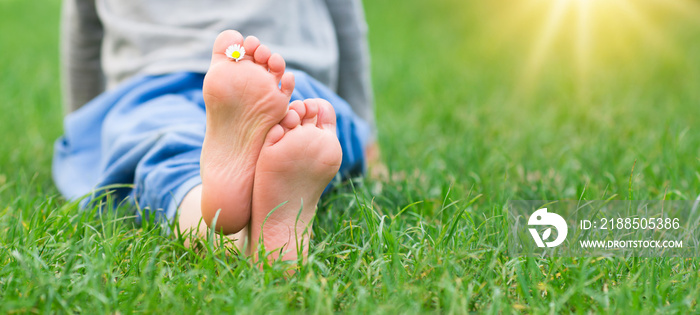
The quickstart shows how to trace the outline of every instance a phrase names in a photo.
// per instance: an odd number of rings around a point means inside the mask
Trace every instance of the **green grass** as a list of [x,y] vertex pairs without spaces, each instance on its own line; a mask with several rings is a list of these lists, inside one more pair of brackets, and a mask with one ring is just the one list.
[[381,182],[368,180],[355,188],[345,187],[324,201],[317,218],[309,261],[294,276],[284,277],[284,265],[276,264],[261,271],[248,259],[214,247],[215,240],[199,240],[193,248],[183,246],[187,236],[166,233],[155,223],[135,228],[132,218],[120,212],[97,217],[93,211],[82,212],[60,197],[50,178],[52,143],[62,132],[58,66],[58,1],[0,0],[0,135],[0,248],[0,313],[28,312],[107,313],[155,312],[168,313],[220,312],[327,313],[333,311],[373,313],[476,312],[500,313],[601,312],[619,313],[698,312],[700,277],[697,259],[665,258],[536,258],[508,257],[503,206],[511,199],[694,199],[700,191],[700,88],[700,25],[685,16],[659,15],[661,31],[676,48],[671,56],[649,48],[642,35],[629,41],[630,54],[600,53],[584,81],[577,79],[565,46],[555,48],[526,94],[519,90],[520,78],[534,34],[522,28],[496,34],[492,25],[509,1],[478,4],[474,1],[367,1],[380,142],[391,179]]

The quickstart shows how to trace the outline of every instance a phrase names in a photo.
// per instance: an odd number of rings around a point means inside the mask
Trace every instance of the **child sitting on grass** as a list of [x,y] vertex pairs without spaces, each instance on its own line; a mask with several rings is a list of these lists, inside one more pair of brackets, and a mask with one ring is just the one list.
[[[133,184],[116,190],[111,194],[134,204],[148,214],[164,220],[177,220],[181,230],[196,229],[202,218],[211,228],[215,218],[216,229],[239,240],[239,246],[248,237],[250,249],[257,248],[260,239],[268,251],[277,250],[285,260],[295,260],[299,249],[305,256],[308,250],[308,233],[320,196],[337,173],[343,178],[364,172],[366,151],[375,151],[366,27],[360,0],[247,1],[178,1],[64,0],[62,15],[62,54],[65,103],[70,113],[65,119],[65,135],[56,141],[52,174],[60,191],[68,198],[79,198],[101,187],[116,184]],[[272,209],[279,207],[260,228]]]

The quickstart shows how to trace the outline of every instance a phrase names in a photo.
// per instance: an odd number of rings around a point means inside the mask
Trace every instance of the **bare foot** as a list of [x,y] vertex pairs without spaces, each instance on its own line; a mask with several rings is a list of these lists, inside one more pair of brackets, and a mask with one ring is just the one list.
[[[241,34],[235,31],[225,31],[218,36],[214,44],[211,66],[204,80],[203,93],[206,109],[206,130],[201,157],[202,196],[201,201],[202,217],[210,227],[217,211],[221,210],[216,223],[216,229],[226,234],[238,232],[249,223],[254,175],[259,154],[268,131],[285,117],[291,94],[294,88],[294,79],[292,73],[285,73],[285,62],[279,54],[271,54],[270,50],[255,37],[248,37],[244,40]],[[224,52],[231,44],[242,44],[245,49],[245,57],[239,61],[234,61],[225,56]]]
[[[282,121],[271,129],[266,138],[258,161],[253,192],[253,204],[251,222],[251,249],[256,249],[261,236],[267,251],[277,251],[271,258],[277,259],[281,250],[283,260],[296,260],[299,248],[305,258],[307,253],[312,221],[317,204],[324,189],[338,171],[342,160],[342,151],[336,135],[336,117],[332,106],[327,101],[320,99],[296,101],[290,105],[290,110]],[[262,227],[267,215],[280,204],[284,204],[271,214]]]

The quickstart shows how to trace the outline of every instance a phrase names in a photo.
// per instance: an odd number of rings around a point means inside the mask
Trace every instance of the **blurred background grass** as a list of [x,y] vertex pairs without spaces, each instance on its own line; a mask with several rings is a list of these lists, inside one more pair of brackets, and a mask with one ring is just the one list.
[[[618,194],[627,199],[629,179],[634,164],[633,186],[635,199],[661,199],[668,189],[669,198],[693,199],[698,192],[699,139],[697,129],[700,95],[698,88],[699,55],[697,2],[687,2],[696,11],[682,12],[669,9],[655,1],[630,1],[647,20],[645,26],[656,33],[650,35],[623,17],[615,7],[600,7],[609,15],[591,17],[590,45],[577,54],[575,0],[523,0],[517,1],[462,2],[458,1],[420,2],[399,6],[385,2],[367,4],[373,55],[374,82],[377,93],[377,111],[385,157],[392,170],[419,170],[423,174],[441,174],[428,178],[436,185],[446,180],[458,186],[457,193],[473,188],[491,198],[538,199],[575,199],[581,197],[596,199]],[[532,66],[552,8],[562,2],[570,2],[570,8],[553,30],[551,44],[540,47],[543,57]],[[585,69],[581,69],[578,59],[587,60]],[[603,1],[587,1],[600,6]],[[668,46],[658,47],[660,41]]]
[[21,1],[1,0],[0,5],[0,66],[2,73],[0,77],[0,193],[0,208],[9,207],[17,196],[46,198],[42,194],[53,194],[57,193],[50,178],[50,164],[52,153],[52,143],[61,133],[61,123],[63,114],[60,96],[58,68],[58,41],[59,1]]

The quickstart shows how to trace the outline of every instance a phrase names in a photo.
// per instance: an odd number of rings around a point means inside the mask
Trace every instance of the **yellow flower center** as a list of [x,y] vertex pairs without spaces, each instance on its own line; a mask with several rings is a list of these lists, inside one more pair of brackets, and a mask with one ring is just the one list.
[[240,52],[238,51],[233,51],[231,55],[232,57],[232,58],[236,59],[240,57]]

